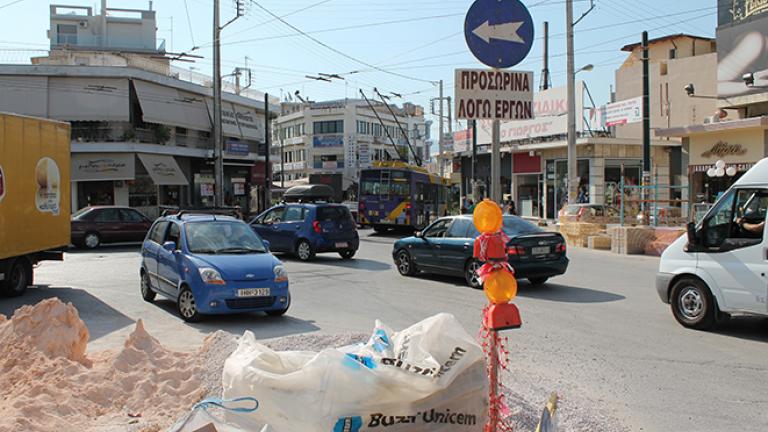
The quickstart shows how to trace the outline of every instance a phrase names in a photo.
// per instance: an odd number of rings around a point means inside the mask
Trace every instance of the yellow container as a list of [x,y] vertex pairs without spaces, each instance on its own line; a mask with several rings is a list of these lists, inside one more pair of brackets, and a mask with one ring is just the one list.
[[70,125],[66,123],[11,114],[0,113],[0,260],[65,247],[70,244]]

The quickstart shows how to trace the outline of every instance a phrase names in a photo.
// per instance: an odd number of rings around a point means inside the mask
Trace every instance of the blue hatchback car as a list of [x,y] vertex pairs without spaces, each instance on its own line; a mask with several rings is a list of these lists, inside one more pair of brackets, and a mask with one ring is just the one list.
[[331,252],[336,252],[344,259],[352,259],[359,247],[360,242],[355,223],[348,207],[339,204],[317,203],[290,203],[276,206],[259,215],[250,222],[252,228],[263,238],[271,242],[271,251],[293,253],[302,261],[307,261],[313,259],[316,253]]
[[280,316],[286,313],[290,305],[289,285],[287,271],[281,262],[269,252],[269,242],[262,240],[244,221],[221,215],[183,214],[159,218],[147,234],[142,247],[141,280],[141,294],[145,301],[152,302],[158,293],[176,302],[179,314],[185,321],[194,322],[208,314],[223,314],[262,311],[273,316]]

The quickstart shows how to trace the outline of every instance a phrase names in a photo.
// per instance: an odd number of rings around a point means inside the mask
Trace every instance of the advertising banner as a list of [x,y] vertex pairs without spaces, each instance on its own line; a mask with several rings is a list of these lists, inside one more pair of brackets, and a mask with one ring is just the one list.
[[[559,87],[540,92],[535,94],[533,101],[533,110],[535,117],[530,120],[507,122],[501,122],[501,142],[505,142],[544,137],[567,135],[567,87]],[[491,144],[492,121],[478,121],[478,145]],[[578,81],[576,87],[576,111],[580,114],[583,110],[584,85],[582,81]],[[583,116],[577,114],[576,119],[577,132],[584,131]]]
[[455,76],[456,119],[469,120],[525,120],[533,118],[534,114],[533,105],[533,72],[472,69],[456,69]]
[[472,145],[472,128],[464,130],[458,131],[453,133],[454,145],[454,152],[458,153],[471,151]]
[[234,140],[227,140],[226,144],[225,153],[230,155],[243,156],[249,156],[249,149],[248,143]]
[[345,167],[349,170],[354,171],[357,167],[357,150],[356,139],[355,135],[347,135],[347,144],[345,148]]
[[370,168],[371,166],[371,159],[370,144],[366,142],[358,142],[359,160],[359,166],[361,169]]
[[724,26],[730,24],[738,24],[746,21],[764,16],[768,16],[768,0],[720,0],[718,10],[718,26]]
[[608,104],[606,105],[604,119],[606,127],[642,122],[643,120],[643,108],[642,110],[643,100],[642,96],[635,98]]
[[718,68],[718,94],[720,98],[728,98],[765,93],[768,93],[768,0],[754,0],[744,2],[755,7],[748,10],[745,5],[742,13],[750,12],[751,19],[740,21],[734,20],[732,25],[718,28],[717,33]]

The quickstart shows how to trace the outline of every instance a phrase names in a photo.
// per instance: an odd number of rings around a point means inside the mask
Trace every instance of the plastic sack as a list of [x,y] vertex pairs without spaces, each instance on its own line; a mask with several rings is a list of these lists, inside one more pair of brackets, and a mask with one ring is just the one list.
[[[257,400],[251,397],[243,397],[230,400],[224,400],[216,398],[205,399],[194,406],[191,412],[171,427],[167,432],[275,432],[268,426],[259,424],[242,414],[257,411],[259,404]],[[224,421],[222,412],[229,412],[228,418]]]
[[482,349],[451,314],[439,314],[396,333],[378,321],[371,337],[366,344],[336,349],[327,349],[320,352],[275,352],[256,342],[254,335],[246,330],[237,349],[225,362],[223,377],[224,396],[229,398],[258,394],[260,410],[243,414],[257,423],[268,424],[277,432],[312,432],[407,431],[446,431],[456,432],[481,430],[486,420],[488,405],[487,377]]

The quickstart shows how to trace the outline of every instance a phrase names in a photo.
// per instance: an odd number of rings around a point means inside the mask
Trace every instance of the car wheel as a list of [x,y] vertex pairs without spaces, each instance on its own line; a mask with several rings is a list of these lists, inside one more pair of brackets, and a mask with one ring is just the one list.
[[28,261],[24,259],[18,259],[13,263],[7,276],[7,279],[2,286],[2,294],[11,297],[17,297],[23,295],[27,288],[31,282],[31,275],[32,271]]
[[178,298],[177,305],[180,316],[187,322],[198,322],[200,319],[200,315],[197,310],[194,296],[189,288],[184,288]]
[[351,259],[355,256],[356,252],[356,250],[347,249],[349,250],[345,250],[339,251],[339,254],[343,260],[349,260]]
[[700,330],[706,330],[711,328],[715,324],[716,310],[715,302],[708,287],[700,280],[693,278],[683,278],[674,285],[672,291],[671,306],[673,314],[677,321],[682,325],[689,328]]
[[476,260],[470,260],[465,267],[465,278],[467,285],[474,289],[478,289],[482,288],[482,284],[477,274],[477,269],[478,271],[483,264]]
[[152,289],[150,284],[150,280],[148,275],[146,272],[142,272],[141,277],[141,294],[143,299],[148,302],[153,302],[156,297],[156,293]]
[[398,271],[401,275],[406,276],[411,276],[416,275],[417,271],[408,251],[402,250],[396,255],[396,263]]
[[87,233],[84,238],[83,243],[86,248],[90,249],[94,249],[100,246],[101,242],[100,237],[98,233],[92,233]]
[[282,316],[286,314],[290,307],[291,301],[289,295],[288,299],[288,303],[287,306],[283,309],[266,311],[267,316],[277,317]]
[[306,240],[300,240],[297,245],[296,250],[296,256],[302,261],[308,261],[312,259],[315,254],[310,243]]
[[528,278],[528,282],[529,281],[531,285],[537,286],[545,284],[548,281],[549,277],[538,277],[536,278]]

